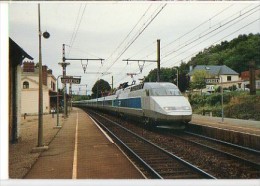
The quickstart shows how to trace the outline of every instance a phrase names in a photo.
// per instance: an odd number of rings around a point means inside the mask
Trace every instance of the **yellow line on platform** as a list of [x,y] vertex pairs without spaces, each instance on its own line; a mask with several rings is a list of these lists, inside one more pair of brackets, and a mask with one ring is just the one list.
[[77,179],[77,157],[78,141],[78,110],[77,112],[76,125],[75,140],[74,156],[73,159],[73,166],[72,175],[72,179]]

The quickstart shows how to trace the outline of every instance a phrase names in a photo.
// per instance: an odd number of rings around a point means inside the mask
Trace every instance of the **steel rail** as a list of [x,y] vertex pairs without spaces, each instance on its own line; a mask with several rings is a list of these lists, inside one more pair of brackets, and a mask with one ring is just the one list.
[[[122,126],[115,122],[98,114],[96,115],[98,115],[104,119],[110,122],[119,127],[135,136],[145,142],[151,145],[157,149],[158,149],[174,159],[179,161],[181,163],[187,166],[193,170],[207,178],[216,179],[215,177],[204,171],[193,165],[177,156],[164,149],[153,143],[147,140],[141,136],[137,135],[139,134],[134,133],[131,131]],[[102,123],[102,127],[103,125],[107,131],[108,130],[111,135],[115,136],[112,131],[111,131],[105,127]],[[125,147],[126,145],[128,150],[129,148],[125,143],[120,140],[123,144]],[[152,169],[154,171],[152,172],[157,172],[154,174],[158,174],[159,176],[159,173]],[[144,160],[140,160],[146,163],[144,164],[147,164]],[[137,155],[139,158],[137,159],[142,159]],[[99,120],[98,123],[100,123]],[[116,138],[117,140],[117,137]]]
[[249,164],[249,165],[254,167],[258,169],[260,169],[260,164],[255,162],[253,162],[238,156],[227,152],[222,151],[217,149],[204,144],[187,139],[184,138],[179,136],[175,136],[178,137],[180,139],[184,140],[197,145],[200,146],[204,147],[205,148],[210,149],[216,152],[224,154],[230,157],[243,162]]
[[216,139],[201,135],[186,131],[183,133],[185,133],[196,136],[206,139],[217,142],[221,144],[223,144],[236,148],[247,151],[251,153],[254,153],[260,156],[260,151],[258,150],[246,147],[234,144],[220,140]]
[[130,148],[120,139],[111,131],[102,123],[94,116],[88,112],[88,113],[92,119],[104,128],[109,134],[113,136],[113,138],[117,140],[127,151],[131,153],[131,155],[135,157],[140,162],[148,169],[149,173],[150,173],[155,177],[153,178],[163,179],[163,177],[148,164],[137,154]]

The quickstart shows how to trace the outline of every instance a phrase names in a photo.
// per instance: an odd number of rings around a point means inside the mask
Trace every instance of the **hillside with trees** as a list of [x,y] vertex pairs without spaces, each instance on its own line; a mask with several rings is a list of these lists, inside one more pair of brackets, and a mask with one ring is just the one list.
[[[189,78],[186,77],[189,71],[189,66],[204,65],[225,65],[229,67],[239,73],[249,70],[249,62],[255,60],[256,68],[260,68],[260,34],[259,34],[240,35],[236,38],[230,41],[224,41],[219,44],[210,46],[209,48],[206,48],[195,56],[191,58],[191,60],[186,63],[182,62],[178,68],[179,78],[178,77],[179,85],[179,89],[183,92],[188,89],[193,87],[190,87]],[[160,80],[170,82],[177,84],[176,77],[177,79],[177,75],[176,66],[171,68],[162,68],[161,71]],[[153,69],[144,79],[145,82],[157,82],[157,69]]]
[[201,52],[200,52],[187,63],[192,66],[201,65],[225,65],[229,67],[239,73],[243,72],[248,70],[248,66],[250,61],[255,61],[257,67],[260,68],[260,34],[240,35],[236,38],[230,41],[224,41],[219,44],[215,45],[205,49]]

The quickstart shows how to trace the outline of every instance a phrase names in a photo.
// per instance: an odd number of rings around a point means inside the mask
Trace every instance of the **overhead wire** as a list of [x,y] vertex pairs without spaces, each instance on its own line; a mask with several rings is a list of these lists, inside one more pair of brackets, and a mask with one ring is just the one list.
[[150,21],[149,21],[147,25],[145,25],[145,26],[141,31],[140,33],[139,31],[139,33],[130,44],[130,45],[128,45],[118,58],[117,57],[116,62],[123,54],[131,45],[133,43],[143,32],[150,24],[159,14],[164,8],[167,4],[165,4],[159,9],[158,7],[159,11],[155,14],[155,17],[154,15]]
[[[247,24],[242,27],[241,27],[233,32],[216,41],[205,47],[206,48],[207,48],[217,43],[230,36],[246,27],[247,27],[254,23],[258,21],[260,21],[260,18],[256,19]],[[202,49],[198,50],[190,55],[186,57],[181,59],[182,60],[179,60],[172,64],[175,64],[182,61],[195,55],[196,54],[201,51],[201,50]]]
[[[248,13],[258,7],[260,6],[257,6],[255,7],[252,9],[251,9],[245,13],[241,14],[241,10],[240,12],[240,16],[236,17],[236,18],[229,21],[225,23],[225,25],[229,23],[230,23],[235,20],[239,18],[241,18],[239,17]],[[237,23],[238,22],[239,22],[250,15],[251,15],[256,12],[259,10],[257,10],[252,13],[241,19],[229,26],[229,27]],[[258,20],[258,19],[250,23],[238,30],[236,32],[249,25]],[[218,30],[218,29],[223,27],[224,25],[221,26],[216,29],[214,29],[214,31]],[[217,34],[225,30],[224,28],[223,30],[222,30],[219,32]],[[208,37],[207,39],[203,40],[204,41],[212,37]],[[203,36],[204,37],[210,33],[206,34]],[[146,69],[148,65],[149,67],[151,64],[147,65],[146,67]],[[187,46],[189,45],[185,45],[185,47]],[[203,37],[198,38],[200,39]],[[201,41],[199,44],[202,43]],[[191,44],[190,42],[189,46]],[[197,38],[196,41],[198,40]],[[162,58],[163,59],[166,57]],[[193,45],[192,47],[194,47]],[[183,46],[182,48],[184,48]],[[165,63],[164,61],[163,63]]]
[[[213,19],[217,17],[217,16],[221,14],[233,6],[233,4],[225,8],[211,17],[205,21],[196,26],[187,32],[182,35],[176,39],[161,47],[161,49],[163,49],[174,43],[174,42],[179,40],[185,36],[191,33],[200,27],[207,23],[208,23],[208,21]],[[152,52],[145,56],[147,57],[155,53],[157,51],[155,50]]]
[[[145,16],[150,9],[152,5],[151,3],[148,8],[145,10],[144,14],[140,17],[136,23],[126,36],[117,47],[109,56],[106,60],[107,61],[111,58],[116,51],[120,48],[127,39],[128,38],[129,38],[131,34],[137,26]],[[99,75],[97,78],[97,81],[100,77]],[[123,70],[123,72],[126,68],[126,65]],[[108,72],[108,70],[105,71]],[[100,68],[99,69],[100,71]]]
[[[73,45],[77,36],[78,32],[79,29],[82,21],[83,16],[85,12],[86,6],[88,4],[85,4],[84,8],[81,15],[80,19],[78,23],[78,25],[76,29],[75,33],[72,37],[70,44],[71,47],[73,47]],[[69,52],[70,54],[70,51]]]
[[200,32],[199,37],[194,38],[196,39],[191,38],[194,40],[187,40],[191,42],[188,43],[182,44],[184,45],[176,50],[170,52],[164,56],[162,57],[164,58],[168,56],[177,51],[178,51],[183,48],[195,42],[208,35],[225,26],[226,25],[230,24],[231,23],[242,16],[243,16],[250,12],[251,11],[252,11],[260,6],[260,5],[257,6],[249,10],[242,14],[240,14],[236,17],[231,19],[231,20],[228,21],[223,24],[220,25],[212,30],[205,33],[206,34],[201,35],[201,34]]
[[[166,63],[172,59],[182,54],[195,47],[207,40],[211,38],[213,36],[210,36],[208,37],[197,44],[192,46],[186,50],[180,53],[172,58],[169,59],[161,63],[161,64],[165,64]],[[223,28],[223,29],[216,33],[214,33],[214,37],[215,36],[220,33],[224,31],[228,28],[229,28],[234,25],[238,23],[249,16],[257,12],[258,11],[260,11],[260,9],[257,10],[246,16],[241,18],[241,19],[228,26],[227,28]]]
[[153,21],[165,7],[167,4],[165,3],[160,9],[151,19],[146,25],[145,24],[143,29],[142,27],[142,30],[134,37],[132,41],[129,42],[125,48],[124,50],[123,48],[123,50],[113,62],[112,65],[109,66],[105,72],[107,72],[118,60],[129,48],[138,38],[144,31]]
[[148,12],[152,5],[151,3],[144,13],[139,19],[132,29],[131,29],[124,39],[123,39],[116,49],[111,53],[107,59],[108,61],[114,53],[118,50],[127,39],[137,26],[140,22],[145,16],[147,12]]
[[139,32],[133,37],[132,41],[129,41],[126,46],[123,50],[117,57],[113,62],[104,72],[108,72],[109,70],[118,60],[128,49],[138,38],[144,31],[154,20],[160,13],[165,7],[167,4],[166,2],[165,4],[156,9],[153,14],[154,14],[148,22],[149,23],[144,24],[143,27],[144,28],[141,28]]
[[[68,46],[71,46],[72,44],[73,39],[76,31],[77,26],[80,13],[80,12],[82,5],[81,3],[80,5],[77,16],[73,31],[70,41]],[[68,53],[70,54],[70,49]]]

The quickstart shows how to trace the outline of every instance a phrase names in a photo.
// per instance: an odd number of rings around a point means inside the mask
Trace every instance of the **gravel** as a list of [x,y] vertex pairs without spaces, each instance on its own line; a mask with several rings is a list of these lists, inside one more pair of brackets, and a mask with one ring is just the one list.
[[[27,116],[26,119],[22,118],[21,117],[20,133],[20,137],[18,143],[14,144],[9,143],[9,178],[20,179],[24,177],[31,168],[36,161],[40,155],[40,152],[36,153],[31,152],[33,148],[37,146],[38,140],[38,116]],[[51,114],[43,115],[43,137],[44,145],[48,146],[60,129],[53,129],[56,125],[57,120],[56,115],[53,119]],[[60,114],[60,123],[62,126],[64,120]]]

